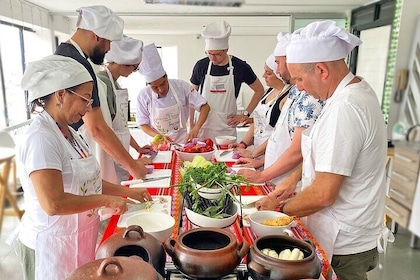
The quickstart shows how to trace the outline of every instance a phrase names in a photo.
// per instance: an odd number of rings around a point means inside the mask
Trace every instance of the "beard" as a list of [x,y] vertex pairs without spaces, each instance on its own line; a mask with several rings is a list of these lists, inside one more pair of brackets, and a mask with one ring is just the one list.
[[97,65],[101,65],[103,63],[105,55],[105,53],[101,51],[99,47],[97,46],[96,46],[93,51],[93,54],[89,57],[92,62]]

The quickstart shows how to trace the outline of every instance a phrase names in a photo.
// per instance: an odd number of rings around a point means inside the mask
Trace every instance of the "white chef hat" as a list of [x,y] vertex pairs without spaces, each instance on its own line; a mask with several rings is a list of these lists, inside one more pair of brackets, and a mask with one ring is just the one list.
[[94,6],[82,7],[76,10],[79,14],[77,22],[76,27],[94,32],[99,37],[112,41],[121,40],[123,35],[124,21],[112,11],[108,8],[104,6],[98,5]]
[[162,65],[162,62],[160,56],[154,43],[152,43],[143,47],[143,57],[141,62],[138,68],[140,73],[144,77],[146,82],[149,83],[153,82],[164,76],[166,73]]
[[277,63],[275,62],[275,58],[274,54],[271,54],[271,55],[267,57],[265,64],[272,70],[273,70],[273,71],[277,78],[281,79],[281,77],[277,72],[276,74]]
[[362,42],[360,39],[346,30],[337,26],[336,22],[331,20],[325,20],[327,21],[322,21],[310,23],[306,27],[296,30],[292,35],[291,41],[286,50],[286,59],[287,63],[309,63],[333,61],[345,58],[352,50],[355,46],[359,46]]
[[287,32],[279,32],[277,36],[277,42],[276,46],[274,50],[274,56],[286,56],[286,48],[289,44],[291,39],[291,34]]
[[31,62],[28,64],[22,79],[21,84],[22,89],[29,91],[28,101],[29,103],[37,99],[48,95],[58,90],[70,88],[93,80],[90,74],[82,64],[71,58],[59,55],[50,55],[38,61]]
[[143,42],[140,40],[134,39],[130,37],[124,35],[121,41],[112,41],[110,45],[110,50],[106,53],[105,58],[107,62],[112,62],[123,65],[135,65],[140,63],[142,59],[142,54]]
[[228,43],[231,32],[231,26],[227,22],[223,21],[221,22],[217,22],[211,23],[204,27],[201,34],[205,39],[205,51],[212,50],[224,50],[230,48]]

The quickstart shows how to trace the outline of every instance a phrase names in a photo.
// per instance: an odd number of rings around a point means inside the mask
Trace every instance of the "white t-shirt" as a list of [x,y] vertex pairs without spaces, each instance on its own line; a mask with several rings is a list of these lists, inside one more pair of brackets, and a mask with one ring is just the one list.
[[[137,108],[136,121],[138,125],[147,125],[151,126],[150,116],[151,114],[151,108],[152,98],[154,99],[154,103],[157,108],[166,108],[177,104],[174,95],[173,91],[170,87],[168,94],[163,98],[156,98],[159,96],[151,90],[150,85],[140,90],[137,99]],[[184,81],[174,79],[170,79],[171,86],[174,86],[174,91],[179,95],[178,98],[182,104],[183,108],[182,117],[182,121],[185,123],[189,117],[189,109],[190,107],[197,111],[199,111],[202,105],[206,104],[207,100],[196,91],[191,85]]]
[[363,79],[361,82],[348,85],[332,99],[327,101],[325,108],[315,124],[312,140],[312,155],[315,162],[315,172],[327,172],[347,176],[344,180],[337,198],[334,204],[325,210],[339,222],[359,228],[366,229],[370,234],[363,236],[343,231],[339,232],[335,245],[334,254],[350,254],[365,251],[376,247],[376,239],[383,223],[385,192],[385,169],[387,140],[385,123],[378,100],[373,90]]
[[48,227],[60,217],[58,216],[50,216],[42,209],[29,176],[34,171],[44,169],[53,169],[62,171],[64,187],[71,185],[72,181],[71,155],[67,148],[52,129],[49,123],[54,122],[47,112],[44,111],[36,116],[31,124],[23,136],[17,152],[17,164],[22,167],[19,176],[22,186],[24,190],[25,206],[26,211],[21,220],[23,227],[19,235],[21,242],[30,248],[34,249],[35,245],[36,232]]

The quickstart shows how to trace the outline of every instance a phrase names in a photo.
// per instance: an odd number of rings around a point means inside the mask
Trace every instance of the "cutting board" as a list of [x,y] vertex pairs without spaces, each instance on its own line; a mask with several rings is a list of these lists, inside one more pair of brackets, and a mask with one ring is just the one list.
[[[171,177],[170,177],[159,180],[158,180],[130,185],[130,188],[145,188],[149,187],[162,188],[166,188],[170,187]],[[146,175],[145,178],[154,178],[166,176],[171,176],[173,170],[169,169],[154,169],[153,173],[149,174]]]
[[172,151],[158,151],[158,153],[156,157],[151,161],[154,163],[170,163],[171,161],[172,155]]
[[164,196],[152,196],[152,197],[155,202],[148,207],[145,203],[130,205],[129,204],[129,209],[127,212],[120,216],[117,225],[118,228],[124,228],[128,226],[127,224],[127,220],[134,215],[138,213],[153,213],[151,212],[160,213],[171,214],[171,196],[167,196],[163,195]]
[[232,158],[233,156],[233,151],[230,151],[226,153],[223,155],[220,154],[224,152],[227,150],[217,150],[215,153],[216,161],[221,162],[234,162],[237,160]]

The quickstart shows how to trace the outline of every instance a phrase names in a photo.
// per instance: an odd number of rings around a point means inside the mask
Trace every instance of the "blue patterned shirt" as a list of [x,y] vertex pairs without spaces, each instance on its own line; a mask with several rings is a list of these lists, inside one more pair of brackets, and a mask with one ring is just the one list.
[[325,103],[324,101],[315,98],[308,94],[304,91],[299,91],[295,84],[290,90],[288,98],[293,100],[288,113],[288,125],[289,133],[292,140],[295,128],[296,127],[302,127],[307,128],[313,125],[318,117]]

